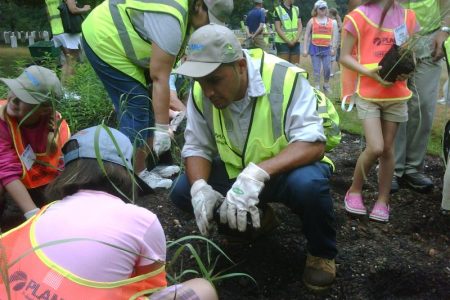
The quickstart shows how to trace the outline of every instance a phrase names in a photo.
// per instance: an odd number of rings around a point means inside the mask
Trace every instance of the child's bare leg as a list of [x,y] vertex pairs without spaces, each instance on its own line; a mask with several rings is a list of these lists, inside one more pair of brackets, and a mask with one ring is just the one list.
[[389,121],[383,120],[382,125],[384,144],[384,150],[382,156],[380,157],[379,178],[379,190],[378,201],[382,202],[387,204],[390,198],[390,194],[392,179],[394,172],[394,166],[395,162],[394,157],[394,141],[398,127],[398,123],[393,122]]
[[365,135],[366,142],[366,146],[365,150],[361,153],[357,161],[354,173],[353,181],[351,186],[349,190],[349,193],[361,194],[363,185],[368,173],[370,169],[374,164],[377,159],[382,155],[384,147],[383,144],[383,135],[380,120],[380,118],[371,118],[367,119],[363,119],[363,124]]

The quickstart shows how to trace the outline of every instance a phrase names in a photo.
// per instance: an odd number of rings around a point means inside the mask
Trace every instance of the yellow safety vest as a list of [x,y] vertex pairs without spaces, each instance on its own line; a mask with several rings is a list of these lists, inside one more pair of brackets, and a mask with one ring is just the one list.
[[51,29],[53,35],[56,35],[64,33],[64,30],[60,16],[60,12],[58,9],[59,3],[60,5],[60,0],[45,0],[49,17]]
[[[285,116],[299,76],[307,77],[307,72],[275,56],[264,52],[260,49],[253,49],[248,51],[252,59],[261,63],[262,78],[266,91],[265,95],[259,97],[253,101],[252,117],[243,151],[242,152],[233,145],[228,136],[224,119],[223,111],[214,107],[211,102],[203,100],[203,93],[197,81],[194,85],[192,95],[195,107],[213,129],[218,151],[221,158],[225,165],[229,179],[236,178],[239,174],[250,162],[257,163],[271,158],[275,156],[288,146],[289,142],[285,134]],[[332,161],[325,156],[322,161],[328,163],[334,168]]]
[[450,74],[450,36],[444,43],[444,47],[446,58],[447,65],[449,74]]
[[[293,5],[292,8],[292,19],[290,19],[288,14],[286,10],[285,10],[283,6],[279,5],[279,6],[275,7],[275,11],[277,14],[280,20],[281,24],[281,28],[285,35],[289,40],[293,40],[296,37],[298,29],[298,25],[299,9],[298,7]],[[275,40],[276,43],[285,43],[285,42],[277,33]]]
[[168,14],[176,18],[179,22],[182,34],[182,40],[186,38],[188,18],[188,0],[143,0],[139,1],[133,0],[107,0],[95,8],[85,20],[82,25],[83,36],[88,44],[96,54],[104,61],[113,67],[130,76],[145,85],[147,84],[146,75],[148,71],[150,59],[152,53],[151,42],[142,38],[139,33],[135,30],[130,18],[133,12],[152,12]]
[[421,29],[420,33],[425,34],[432,32],[436,30],[440,27],[440,22],[441,22],[439,2],[438,0],[408,0],[410,1],[405,1],[400,4],[404,7],[411,9],[415,12],[417,20],[420,25]]

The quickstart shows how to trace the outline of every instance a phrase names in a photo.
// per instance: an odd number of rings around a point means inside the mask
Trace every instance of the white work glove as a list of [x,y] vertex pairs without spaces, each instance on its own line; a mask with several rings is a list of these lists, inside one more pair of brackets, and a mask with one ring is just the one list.
[[239,175],[231,188],[228,192],[224,201],[220,208],[220,219],[221,223],[228,223],[228,226],[232,229],[237,229],[242,232],[246,231],[247,223],[247,214],[250,213],[253,227],[256,229],[260,227],[260,220],[259,211],[256,205],[259,203],[259,195],[264,186],[264,182],[270,179],[269,174],[254,163],[250,163]]
[[212,227],[210,223],[213,218],[214,214],[214,210],[220,205],[224,198],[220,193],[216,191],[202,179],[198,179],[200,180],[195,181],[190,190],[191,196],[191,201],[193,208],[196,220],[197,225],[202,235],[207,236],[209,232]]
[[169,132],[169,125],[167,124],[155,124],[154,138],[153,143],[153,148],[157,156],[159,156],[163,153],[169,150],[171,145],[170,133]]

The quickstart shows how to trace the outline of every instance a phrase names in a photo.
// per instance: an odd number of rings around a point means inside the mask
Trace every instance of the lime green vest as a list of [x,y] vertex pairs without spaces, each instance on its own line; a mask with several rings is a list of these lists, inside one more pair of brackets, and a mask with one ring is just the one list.
[[412,9],[415,12],[418,23],[420,24],[421,30],[420,32],[423,34],[429,33],[439,28],[441,20],[440,13],[439,0],[411,0],[401,3],[403,7]]
[[321,91],[317,89],[313,88],[314,92],[316,96],[317,104],[317,111],[319,115],[323,121],[323,126],[325,135],[327,139],[326,144],[326,152],[330,151],[340,143],[341,139],[341,132],[339,127],[340,121],[339,115],[336,110],[331,100]]
[[[292,19],[289,19],[288,13],[286,11],[283,6],[279,5],[280,6],[275,7],[275,12],[278,16],[280,20],[281,24],[281,28],[285,35],[289,40],[293,40],[296,37],[298,29],[298,23],[299,9],[298,7],[293,5],[292,8]],[[285,43],[285,41],[277,34],[275,41],[277,43]]]
[[51,29],[53,35],[56,35],[64,33],[64,31],[62,23],[60,16],[60,12],[58,9],[59,3],[60,5],[60,0],[45,0],[49,17]]
[[449,72],[450,72],[450,37],[448,37],[446,41],[444,43],[444,49],[446,57],[446,60]]
[[[285,135],[285,117],[296,82],[299,76],[307,77],[307,73],[303,70],[272,55],[265,53],[260,49],[253,49],[248,52],[252,59],[261,62],[262,79],[266,90],[266,94],[254,100],[251,120],[244,148],[242,152],[233,145],[228,136],[224,119],[224,111],[216,108],[208,101],[203,101],[203,94],[200,86],[196,81],[194,85],[192,95],[195,106],[213,130],[219,154],[225,165],[229,178],[236,178],[239,174],[250,162],[257,163],[266,160],[275,156],[288,146],[288,141]],[[333,166],[332,161],[325,157],[323,161]]]
[[188,12],[188,0],[143,0],[139,1],[135,0],[110,0],[105,1],[95,8],[85,20],[82,25],[83,36],[88,44],[97,55],[104,61],[113,67],[134,78],[144,85],[147,85],[145,74],[148,71],[152,50],[150,41],[144,40],[134,28],[130,18],[132,14],[137,11],[144,12],[154,12],[168,14],[176,18],[180,24],[182,35],[182,40],[184,40],[187,32]]

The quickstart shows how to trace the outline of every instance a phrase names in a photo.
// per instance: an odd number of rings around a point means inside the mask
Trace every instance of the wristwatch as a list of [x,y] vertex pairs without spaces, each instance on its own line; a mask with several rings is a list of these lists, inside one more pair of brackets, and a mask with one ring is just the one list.
[[442,26],[440,30],[447,33],[448,34],[450,34],[450,27],[446,26]]

